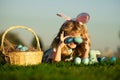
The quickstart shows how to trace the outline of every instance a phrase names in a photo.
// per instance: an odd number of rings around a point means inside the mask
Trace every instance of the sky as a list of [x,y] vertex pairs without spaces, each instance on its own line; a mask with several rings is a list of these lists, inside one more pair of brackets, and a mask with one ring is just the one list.
[[[4,31],[8,28],[12,26],[18,26],[16,25],[23,26],[24,26],[32,28],[37,34],[40,38],[41,42],[43,43],[44,49],[47,49],[50,45],[53,39],[57,34],[61,25],[66,21],[55,15],[58,13],[62,13],[66,15],[72,17],[70,18],[74,18],[80,13],[85,12],[89,13],[90,17],[90,19],[88,23],[87,24],[88,31],[90,35],[91,39],[91,49],[96,49],[103,50],[107,48],[109,48],[115,51],[117,51],[117,47],[120,46],[120,40],[119,36],[120,28],[120,0],[76,0],[0,0],[0,32]],[[16,29],[16,33],[22,37],[23,37],[24,41],[29,42],[31,34],[28,33],[30,32],[23,31],[23,33],[19,33]]]

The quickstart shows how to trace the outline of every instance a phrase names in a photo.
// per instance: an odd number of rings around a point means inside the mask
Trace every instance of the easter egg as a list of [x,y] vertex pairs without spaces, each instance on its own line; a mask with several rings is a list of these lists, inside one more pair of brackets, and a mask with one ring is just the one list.
[[73,38],[71,37],[69,37],[64,40],[65,44],[69,44],[69,43],[73,42]]
[[74,59],[74,63],[78,65],[79,64],[81,63],[81,58],[77,57]]
[[101,62],[101,57],[99,57],[97,58],[98,62]]
[[29,48],[25,46],[21,48],[20,51],[27,51],[28,49]]
[[82,38],[80,37],[75,37],[74,40],[75,43],[79,44],[83,42]]
[[102,57],[101,60],[101,62],[104,62],[108,59],[106,57]]
[[18,45],[17,48],[17,49],[21,49],[23,46],[22,45]]
[[110,62],[115,62],[116,61],[116,57],[114,56],[113,56],[110,58]]
[[82,63],[86,65],[88,65],[89,61],[89,58],[83,58]]

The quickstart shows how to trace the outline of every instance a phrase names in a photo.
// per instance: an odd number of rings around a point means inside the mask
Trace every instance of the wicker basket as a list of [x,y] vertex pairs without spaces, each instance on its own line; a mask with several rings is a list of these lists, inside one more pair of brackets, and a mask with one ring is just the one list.
[[[26,65],[24,66],[29,65],[34,65],[38,64],[42,62],[43,51],[41,51],[39,40],[35,32],[30,28],[23,26],[13,26],[9,28],[3,33],[1,43],[1,51],[4,56],[5,59],[7,63],[9,63],[15,65]],[[6,48],[4,46],[4,42],[6,34],[10,31],[14,29],[18,29],[16,28],[21,28],[29,31],[32,32],[33,36],[34,35],[37,42],[37,47],[36,51],[18,51],[16,52],[17,51],[10,52],[6,52],[4,48]]]

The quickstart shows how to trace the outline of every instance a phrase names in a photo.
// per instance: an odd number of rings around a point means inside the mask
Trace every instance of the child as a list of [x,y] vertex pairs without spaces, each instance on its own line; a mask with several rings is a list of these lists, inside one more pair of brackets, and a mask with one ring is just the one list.
[[[80,56],[78,57],[82,58],[83,61],[88,60],[90,47],[90,40],[88,32],[85,24],[88,20],[89,19],[89,15],[87,13],[83,13],[79,15],[78,15],[76,19],[70,19],[68,16],[68,18],[63,15],[59,14],[57,14],[58,16],[63,17],[65,18],[63,19],[67,19],[66,20],[65,24],[64,22],[60,29],[58,34],[54,39],[49,50],[46,51],[44,57],[43,56],[44,61],[49,62],[49,61],[53,62],[68,61],[72,61],[74,58]],[[85,15],[86,14],[88,15]]]

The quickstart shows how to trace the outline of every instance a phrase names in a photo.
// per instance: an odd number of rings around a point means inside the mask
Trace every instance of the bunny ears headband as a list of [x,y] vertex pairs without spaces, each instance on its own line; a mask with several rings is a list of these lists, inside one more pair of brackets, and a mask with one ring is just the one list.
[[56,14],[56,15],[64,19],[65,20],[69,21],[70,20],[76,21],[80,23],[85,24],[89,21],[90,17],[88,13],[80,13],[77,17],[73,19],[61,13],[60,13]]

